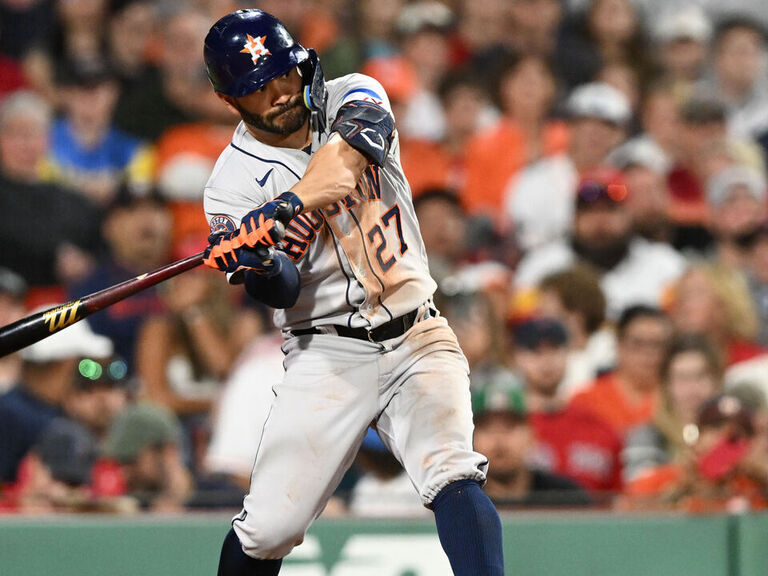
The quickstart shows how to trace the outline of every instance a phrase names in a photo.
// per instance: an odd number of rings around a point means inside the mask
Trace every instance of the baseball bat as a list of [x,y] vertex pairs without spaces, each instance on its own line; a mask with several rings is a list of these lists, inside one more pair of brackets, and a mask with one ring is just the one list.
[[45,338],[83,319],[100,310],[141,291],[202,264],[204,251],[192,256],[171,263],[152,271],[62,305],[53,307],[47,310],[33,314],[4,327],[0,328],[0,357],[8,355]]

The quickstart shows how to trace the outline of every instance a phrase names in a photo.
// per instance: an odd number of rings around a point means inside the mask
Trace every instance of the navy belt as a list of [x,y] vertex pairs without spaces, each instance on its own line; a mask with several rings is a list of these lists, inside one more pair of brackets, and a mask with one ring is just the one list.
[[[336,333],[339,336],[374,342],[378,342],[399,337],[406,333],[414,324],[419,314],[419,310],[417,309],[370,330],[363,328],[352,328],[342,325],[332,325],[331,327]],[[292,330],[291,332],[294,336],[298,336],[314,334],[327,334],[328,332],[318,327],[308,328],[309,329]],[[436,316],[436,311],[430,308],[428,312],[428,317],[432,317]]]

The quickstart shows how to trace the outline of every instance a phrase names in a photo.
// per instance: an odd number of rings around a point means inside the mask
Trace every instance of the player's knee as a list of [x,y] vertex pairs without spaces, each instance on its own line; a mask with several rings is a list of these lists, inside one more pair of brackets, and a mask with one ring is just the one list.
[[298,522],[287,520],[275,522],[253,517],[253,515],[249,515],[244,521],[235,521],[233,526],[242,545],[243,550],[248,556],[258,559],[273,559],[282,558],[288,555],[294,547],[302,543],[307,526]]

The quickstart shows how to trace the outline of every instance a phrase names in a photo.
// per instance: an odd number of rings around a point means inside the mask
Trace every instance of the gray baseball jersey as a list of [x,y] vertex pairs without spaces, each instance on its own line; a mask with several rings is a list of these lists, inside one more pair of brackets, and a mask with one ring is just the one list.
[[[436,287],[428,272],[426,255],[413,208],[409,187],[400,165],[397,135],[383,167],[368,166],[354,193],[328,207],[297,216],[288,227],[281,249],[295,261],[301,276],[301,292],[293,308],[276,311],[276,321],[286,336],[283,380],[272,387],[274,398],[264,425],[242,513],[232,523],[244,551],[253,558],[281,558],[302,540],[307,527],[321,511],[355,456],[368,426],[375,421],[379,436],[403,466],[425,505],[430,503],[443,487],[457,480],[469,478],[484,482],[487,459],[472,450],[472,420],[467,363],[451,329],[434,311],[430,299]],[[328,141],[330,131],[315,132],[309,150],[278,148],[259,143],[241,123],[216,165],[205,191],[205,211],[213,230],[235,230],[246,213],[295,185],[303,175],[313,152]],[[329,127],[343,103],[370,100],[390,110],[388,99],[377,81],[355,73],[328,83],[327,117]],[[337,335],[330,325],[374,328],[413,311],[414,325],[404,334],[378,342]],[[320,333],[295,335],[290,332],[317,326]]]
[[[411,311],[432,296],[436,286],[429,274],[426,255],[412,204],[410,189],[400,165],[397,134],[384,167],[369,166],[354,193],[328,207],[299,215],[287,229],[281,249],[295,261],[301,276],[302,289],[296,304],[290,309],[276,311],[275,321],[284,331],[328,324],[373,328]],[[212,230],[235,229],[245,214],[290,188],[301,178],[314,151],[328,140],[331,125],[340,107],[349,101],[370,100],[392,112],[385,93],[378,81],[360,74],[352,74],[328,82],[327,129],[314,135],[310,151],[268,146],[255,139],[241,121],[230,145],[220,157],[205,188],[204,208]]]

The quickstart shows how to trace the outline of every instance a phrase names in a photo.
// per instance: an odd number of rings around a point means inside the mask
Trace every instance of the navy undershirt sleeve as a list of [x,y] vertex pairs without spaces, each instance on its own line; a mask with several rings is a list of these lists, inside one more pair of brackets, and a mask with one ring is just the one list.
[[245,289],[250,296],[268,306],[281,309],[290,308],[296,303],[300,290],[300,276],[297,268],[291,259],[281,252],[276,252],[275,256],[280,261],[275,264],[281,267],[280,272],[272,277],[267,277],[248,270],[245,275]]

